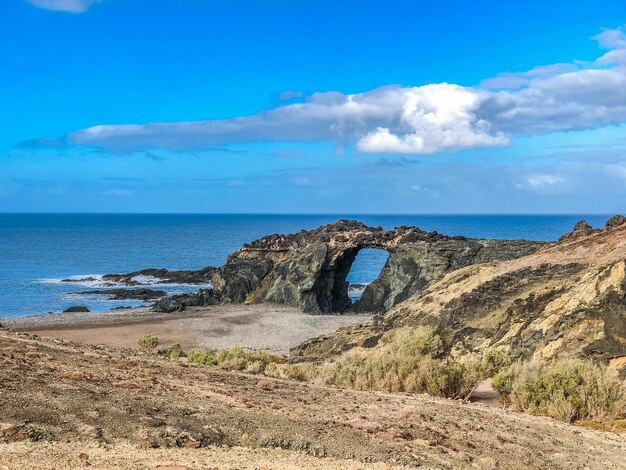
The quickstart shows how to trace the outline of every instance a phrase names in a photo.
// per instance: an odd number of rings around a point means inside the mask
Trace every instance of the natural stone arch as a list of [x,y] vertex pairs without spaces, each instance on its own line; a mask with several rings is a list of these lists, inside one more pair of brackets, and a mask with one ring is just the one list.
[[[317,229],[290,235],[269,235],[244,246],[229,256],[225,265],[217,269],[213,277],[215,295],[224,302],[272,302],[297,306],[310,313],[342,313],[350,309],[360,312],[382,312],[419,291],[427,284],[453,270],[475,263],[516,258],[532,251],[542,243],[519,240],[479,240],[462,237],[448,237],[435,232],[427,232],[415,227],[398,227],[391,230],[369,227],[357,221],[341,220]],[[360,302],[353,307],[348,297],[346,277],[358,252],[366,247],[389,251],[389,258],[378,279],[367,287]]]

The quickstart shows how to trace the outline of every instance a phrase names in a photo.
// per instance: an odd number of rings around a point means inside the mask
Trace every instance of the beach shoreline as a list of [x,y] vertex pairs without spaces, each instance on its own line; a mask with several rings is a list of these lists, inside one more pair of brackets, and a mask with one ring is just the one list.
[[0,319],[1,324],[15,331],[89,344],[100,344],[117,347],[135,347],[138,339],[147,334],[157,336],[163,348],[178,342],[185,349],[195,348],[216,349],[238,345],[248,348],[263,349],[279,353],[287,353],[289,349],[309,339],[336,331],[339,327],[368,322],[372,315],[310,315],[290,306],[271,304],[227,304],[204,307],[193,307],[181,312],[167,313],[157,313],[146,307],[100,312],[44,314],[21,317],[9,317]]

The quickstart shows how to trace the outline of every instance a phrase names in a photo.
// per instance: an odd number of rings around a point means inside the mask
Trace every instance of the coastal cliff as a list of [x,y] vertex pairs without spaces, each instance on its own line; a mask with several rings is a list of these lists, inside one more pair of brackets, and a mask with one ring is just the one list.
[[626,217],[616,216],[602,229],[593,229],[584,222],[577,224],[574,231],[562,237],[557,243],[547,244],[526,255],[516,259],[471,265],[452,271],[426,286],[416,294],[365,325],[342,329],[335,333],[309,341],[292,350],[292,360],[318,361],[335,357],[352,348],[374,349],[393,331],[401,327],[416,328],[425,325],[443,340],[443,354],[452,357],[503,347],[523,359],[547,360],[559,357],[586,357],[598,360],[626,375]]

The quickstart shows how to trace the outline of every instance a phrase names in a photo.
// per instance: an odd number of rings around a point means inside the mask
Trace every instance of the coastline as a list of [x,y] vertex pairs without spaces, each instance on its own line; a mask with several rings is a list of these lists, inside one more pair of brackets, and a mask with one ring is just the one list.
[[236,344],[246,348],[263,349],[285,354],[292,347],[314,337],[333,332],[343,326],[354,325],[367,322],[372,315],[310,315],[290,306],[271,304],[227,304],[204,307],[191,307],[184,311],[166,314],[154,312],[148,307],[141,307],[124,310],[101,312],[45,314],[22,317],[11,317],[0,319],[2,325],[16,331],[82,343],[97,344],[118,347],[135,347],[138,339],[147,334],[157,336],[163,348],[178,342],[185,349],[199,347],[210,350],[229,347]]

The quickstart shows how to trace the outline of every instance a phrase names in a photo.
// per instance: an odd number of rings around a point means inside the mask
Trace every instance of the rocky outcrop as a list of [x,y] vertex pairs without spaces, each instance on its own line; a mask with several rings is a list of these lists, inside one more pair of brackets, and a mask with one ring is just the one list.
[[218,304],[218,301],[212,289],[201,289],[194,293],[189,293],[170,296],[156,302],[153,307],[153,311],[164,313],[171,313],[177,311],[184,311],[187,307],[198,306],[206,306]]
[[[248,244],[228,257],[226,264],[215,271],[213,284],[217,297],[226,302],[272,302],[296,306],[310,313],[383,312],[420,291],[425,286],[449,272],[472,264],[517,258],[537,249],[543,243],[520,240],[478,240],[461,237],[450,237],[434,232],[427,232],[415,227],[398,227],[391,230],[369,227],[357,221],[342,220],[316,229],[289,235],[270,235]],[[359,251],[365,247],[389,251],[389,258],[379,278],[366,287],[360,300],[353,305],[349,298],[347,276]]]
[[451,272],[426,286],[419,292],[367,324],[359,327],[344,328],[331,335],[311,340],[292,351],[292,360],[313,360],[328,359],[355,347],[376,348],[381,338],[402,327],[428,326],[443,339],[444,353],[453,356],[479,352],[494,348],[504,348],[525,359],[549,359],[566,356],[594,358],[626,374],[626,219],[614,216],[604,229],[594,229],[579,223],[573,232],[556,243],[546,245],[525,256],[509,261],[471,265]]
[[114,289],[106,289],[77,292],[73,295],[104,295],[110,300],[138,300],[147,302],[153,300],[164,297],[168,294],[165,291],[142,288],[132,289],[116,288]]
[[192,284],[201,285],[210,283],[213,275],[215,271],[214,267],[208,266],[199,270],[168,271],[167,269],[150,268],[124,274],[106,274],[101,279],[106,282],[112,282],[129,286],[136,286],[144,284],[136,278],[146,277],[156,279],[158,283],[163,284],[167,283],[176,284]]
[[91,311],[85,306],[71,306],[69,307],[62,312],[64,313],[87,313]]

